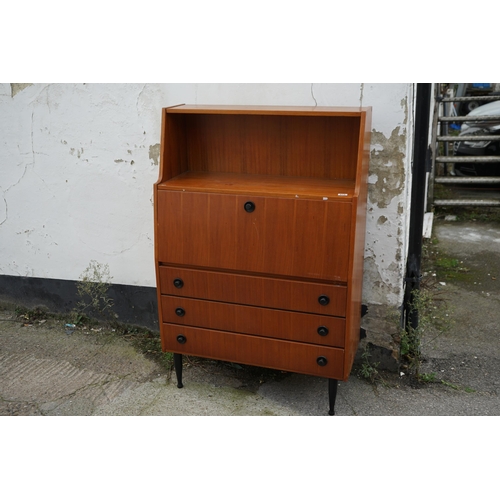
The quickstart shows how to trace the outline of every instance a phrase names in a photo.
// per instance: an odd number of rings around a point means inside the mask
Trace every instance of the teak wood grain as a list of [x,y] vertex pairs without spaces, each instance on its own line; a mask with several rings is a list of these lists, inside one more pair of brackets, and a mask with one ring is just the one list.
[[327,180],[299,177],[289,177],[234,173],[206,172],[191,171],[185,172],[158,185],[158,190],[174,190],[196,192],[255,195],[306,199],[351,201],[354,192],[354,181],[342,179]]
[[[344,317],[346,310],[346,287],[341,285],[334,285],[327,283],[314,283],[257,276],[246,276],[241,274],[225,273],[195,269],[165,266],[159,266],[159,289],[164,294],[195,298],[255,306],[333,316]],[[321,305],[317,299],[322,295],[326,295],[331,301],[326,305]],[[174,279],[181,279],[183,283],[182,288],[177,288],[174,284]]]
[[[164,322],[169,323],[249,334],[294,341],[338,347],[344,347],[345,327],[345,319],[330,316],[326,316],[239,305],[180,297],[163,295],[161,299],[161,304]],[[318,328],[326,329],[327,334],[323,336],[318,333]],[[177,314],[178,309],[182,309],[183,315]]]
[[243,115],[219,115],[201,114],[186,117],[187,153],[188,170],[197,171],[247,173],[271,175],[314,177],[326,179],[337,178],[355,180],[357,143],[359,135],[359,118],[355,117],[350,118],[293,116],[294,117]]
[[[259,366],[274,369],[340,379],[343,375],[343,349],[281,340],[242,334],[168,324],[164,323],[161,332],[162,348],[166,351]],[[319,366],[316,359],[322,356],[327,359],[327,366]],[[176,338],[182,334],[187,341],[183,344],[179,343]]]
[[355,194],[353,198],[351,219],[356,222],[351,235],[349,270],[349,285],[346,320],[346,337],[345,352],[344,381],[348,378],[352,366],[358,349],[360,336],[362,291],[363,287],[363,265],[365,245],[365,232],[367,212],[368,173],[370,144],[371,118],[371,108],[368,108],[361,118],[359,143],[358,148],[358,161]]
[[[161,190],[158,194],[158,222],[159,260],[164,263],[288,276],[346,282],[348,273],[351,212],[351,204],[347,203],[323,201],[183,192],[170,192]],[[247,201],[255,203],[255,209],[251,214],[245,211],[244,206]]]
[[327,179],[341,179],[355,181],[357,173],[358,149],[360,130],[360,121],[364,115],[362,109],[336,110],[322,108],[302,109],[296,108],[230,107],[220,108],[201,106],[177,106],[163,109],[163,132],[159,183],[165,181],[187,171],[196,171],[246,174]]
[[206,114],[225,115],[229,114],[238,115],[259,115],[266,116],[270,115],[303,116],[316,116],[320,115],[324,116],[345,117],[359,117],[371,108],[361,107],[351,107],[311,106],[276,106],[268,105],[264,106],[260,105],[203,105],[179,104],[165,109],[170,113],[175,114]]
[[[348,378],[358,346],[362,290],[368,168],[370,149],[371,108],[359,108],[178,105],[163,110],[159,176],[154,188],[155,224],[155,252],[161,337],[164,350],[344,380]],[[314,342],[314,327],[319,320],[329,322],[335,335],[325,340],[328,345]],[[175,302],[186,309],[186,316],[179,317],[171,311]],[[255,210],[248,214],[243,208],[246,201],[255,203]],[[318,302],[319,295],[327,295],[331,301],[325,306]],[[318,366],[317,356],[328,358],[327,367]],[[185,334],[186,344],[180,344],[176,338]],[[173,286],[174,279],[182,279],[182,287]]]

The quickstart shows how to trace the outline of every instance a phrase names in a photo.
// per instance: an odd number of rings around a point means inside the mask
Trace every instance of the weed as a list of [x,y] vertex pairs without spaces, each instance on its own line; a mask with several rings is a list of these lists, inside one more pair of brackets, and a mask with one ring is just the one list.
[[370,348],[370,344],[367,344],[361,356],[362,361],[361,366],[359,370],[361,377],[366,379],[373,383],[381,379],[381,376],[377,369],[379,364],[380,363],[372,363],[370,359],[371,357]]
[[448,382],[444,380],[441,380],[441,383],[446,386],[458,391],[463,390],[464,392],[471,393],[475,392],[475,390],[469,387],[462,387],[458,385]]
[[410,323],[400,331],[400,346],[401,368],[409,375],[414,377],[417,382],[429,382],[430,374],[420,374],[422,359],[422,347],[431,342],[451,328],[451,324],[448,313],[448,305],[446,301],[440,297],[441,293],[434,290],[431,286],[423,287],[412,292],[412,298],[408,314],[418,314],[418,325],[415,329]]
[[49,317],[47,311],[39,307],[32,309],[30,309],[20,306],[15,309],[16,316],[21,319],[26,323],[31,324],[36,321],[40,321],[45,320]]
[[112,314],[113,300],[108,297],[108,290],[110,286],[112,277],[110,274],[108,265],[99,263],[93,259],[81,275],[80,280],[77,284],[77,292],[80,299],[74,312],[76,325],[89,320],[89,316],[95,317],[101,320],[108,320],[112,318]]
[[97,323],[97,321],[92,319],[88,316],[84,314],[77,311],[72,311],[69,316],[69,322],[77,326],[93,325]]
[[436,374],[433,372],[429,373],[424,373],[420,374],[419,381],[425,383],[431,383],[436,382]]
[[410,309],[409,314],[418,314],[418,327],[414,328],[409,324],[401,331],[400,340],[400,352],[402,360],[406,363],[406,367],[409,374],[414,374],[418,380],[420,376],[421,354],[421,347],[422,335],[429,321],[429,316],[428,312],[431,305],[431,299],[429,294],[423,292],[421,288],[413,291],[410,303]]

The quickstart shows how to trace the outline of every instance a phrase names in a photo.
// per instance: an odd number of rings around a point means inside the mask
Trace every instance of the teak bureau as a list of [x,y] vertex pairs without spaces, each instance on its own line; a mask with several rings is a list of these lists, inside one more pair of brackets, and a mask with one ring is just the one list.
[[219,106],[195,106],[181,105],[163,109],[159,180],[154,186],[155,250],[160,330],[163,351],[173,352],[178,384],[182,388],[182,354],[186,354],[329,378],[330,414],[334,413],[337,382],[348,378],[359,342],[371,108]]

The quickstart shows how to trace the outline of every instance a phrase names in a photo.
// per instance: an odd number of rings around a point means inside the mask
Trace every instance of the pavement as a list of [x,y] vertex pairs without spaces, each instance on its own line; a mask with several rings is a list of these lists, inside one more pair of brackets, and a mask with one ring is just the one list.
[[[12,307],[4,305],[0,312],[0,416],[44,415],[89,416],[233,416],[325,416],[328,410],[327,383],[325,379],[186,357],[183,374],[184,389],[177,389],[173,372],[133,346],[127,338],[104,326],[68,329],[65,320],[51,317],[27,323],[18,317]],[[431,327],[424,337],[422,372],[431,374],[432,382],[415,386],[405,374],[380,372],[375,384],[363,379],[355,368],[348,381],[339,383],[336,407],[336,416],[496,416],[500,415],[500,238],[500,222],[463,222],[440,219],[434,222],[432,243],[427,244],[423,285],[432,293],[439,324]]]

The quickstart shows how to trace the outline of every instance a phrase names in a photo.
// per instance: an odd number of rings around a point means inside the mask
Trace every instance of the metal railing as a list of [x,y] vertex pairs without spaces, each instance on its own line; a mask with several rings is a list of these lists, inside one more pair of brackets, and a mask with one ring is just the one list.
[[[500,123],[500,116],[496,115],[456,116],[450,116],[449,112],[453,113],[454,109],[448,103],[474,101],[492,102],[500,100],[500,96],[446,97],[437,95],[435,103],[432,139],[432,162],[428,188],[428,204],[443,206],[500,206],[500,199],[491,198],[471,199],[464,197],[457,199],[434,199],[434,184],[473,186],[481,185],[487,188],[496,185],[500,185],[500,176],[463,176],[453,175],[453,170],[448,167],[457,163],[488,164],[500,163],[500,156],[453,156],[449,154],[449,146],[451,142],[466,141],[500,141],[500,135],[471,135],[455,136],[449,134],[449,124],[458,123],[490,124],[496,122]],[[436,175],[437,165],[440,164],[445,175]],[[438,154],[441,149],[444,154]],[[439,148],[440,142],[444,145]]]

